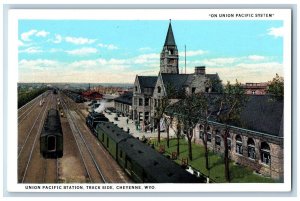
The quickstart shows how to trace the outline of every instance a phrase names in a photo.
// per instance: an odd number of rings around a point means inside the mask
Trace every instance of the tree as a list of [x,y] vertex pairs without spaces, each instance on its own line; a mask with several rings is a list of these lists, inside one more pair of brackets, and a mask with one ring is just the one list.
[[[172,104],[172,99],[177,98],[180,96],[181,92],[176,90],[173,86],[167,84],[165,87],[166,94],[162,98],[158,99],[156,105],[155,103],[154,111],[154,115],[153,117],[157,126],[158,136],[158,143],[160,143],[160,135],[161,131],[160,128],[161,118],[165,124],[166,123],[166,119],[164,118],[164,114],[169,106]],[[167,134],[169,135],[169,130],[167,130]],[[167,142],[169,145],[169,138],[168,136],[168,142]]]
[[276,72],[276,76],[273,79],[272,81],[269,81],[268,90],[267,88],[267,93],[271,94],[275,96],[279,99],[283,99],[284,95],[284,78],[279,76]]
[[174,105],[174,114],[178,120],[182,125],[185,136],[186,135],[188,142],[188,155],[190,160],[192,160],[192,145],[191,141],[193,136],[193,129],[195,128],[199,121],[199,117],[201,116],[201,111],[199,108],[201,107],[200,94],[194,94],[188,95],[186,94],[184,98],[179,102]]
[[236,84],[230,84],[230,82],[228,82],[224,89],[224,91],[220,97],[219,102],[219,110],[217,114],[217,118],[219,122],[224,124],[225,126],[224,133],[223,131],[222,136],[224,144],[224,166],[225,166],[224,170],[225,178],[227,182],[230,182],[229,162],[228,153],[228,146],[227,139],[230,135],[230,129],[229,124],[230,126],[233,122],[234,123],[236,124],[240,122],[240,114],[247,100],[244,89],[242,87],[241,83],[240,83],[236,80]]
[[212,94],[202,93],[204,94],[199,94],[198,97],[197,101],[199,104],[200,115],[194,118],[197,118],[198,122],[201,122],[203,125],[203,133],[204,135],[202,139],[204,145],[205,151],[205,155],[206,163],[205,165],[206,169],[209,169],[208,149],[207,143],[208,135],[207,129],[209,124],[209,119],[216,113],[219,108],[217,106],[218,101],[219,97],[218,94]]

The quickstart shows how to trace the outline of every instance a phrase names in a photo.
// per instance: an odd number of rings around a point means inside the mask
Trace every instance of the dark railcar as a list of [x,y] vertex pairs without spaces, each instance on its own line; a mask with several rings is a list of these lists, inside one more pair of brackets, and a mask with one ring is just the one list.
[[96,127],[98,123],[103,122],[109,122],[109,119],[105,117],[106,116],[101,113],[94,112],[90,112],[88,116],[86,118],[86,123],[87,125],[93,133],[93,134],[97,136]]
[[59,158],[63,156],[63,136],[60,118],[59,113],[58,111],[54,109],[50,109],[45,120],[43,128],[40,137],[40,151],[43,157],[46,158],[54,158],[59,157]]
[[138,183],[203,183],[207,181],[203,178],[199,178],[191,174],[177,164],[156,151],[149,146],[134,138],[130,135],[112,123],[110,122],[102,122],[97,125],[96,129],[99,141],[100,141],[118,163],[127,173],[132,179],[134,181]]
[[116,161],[118,162],[118,155],[117,157],[118,149],[118,144],[122,141],[128,138],[132,138],[132,136],[125,132],[120,128],[116,125],[109,122],[99,122],[96,127],[97,137],[98,139],[109,152]]

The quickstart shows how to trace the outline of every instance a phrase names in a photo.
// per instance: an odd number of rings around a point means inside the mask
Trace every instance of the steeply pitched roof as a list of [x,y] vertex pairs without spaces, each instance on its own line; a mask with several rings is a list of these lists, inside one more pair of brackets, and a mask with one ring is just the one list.
[[172,29],[171,22],[169,24],[168,31],[166,37],[164,46],[176,46],[175,40]]
[[191,74],[175,74],[161,73],[161,75],[164,85],[166,86],[168,85],[173,87],[177,90],[179,90],[184,86],[186,85],[186,81],[187,81],[190,75]]
[[155,88],[155,85],[157,80],[157,76],[138,76],[139,83],[141,88],[142,93],[144,92],[144,88]]
[[132,100],[133,94],[132,92],[129,92],[125,93],[118,97],[114,99],[114,101],[130,105],[132,104]]
[[270,96],[265,95],[261,96],[257,95],[249,95],[249,99],[248,99],[247,103],[241,113],[241,123],[244,128],[251,130],[262,132],[281,137],[283,137],[283,128],[282,130],[283,124],[283,101],[271,99]]
[[[248,99],[241,111],[240,116],[240,122],[233,122],[229,125],[249,130],[254,131],[260,132],[279,137],[283,137],[283,101],[273,99],[269,96],[265,95],[246,95]],[[219,121],[216,118],[215,114],[214,112],[210,118],[210,121],[217,122]],[[212,93],[210,94],[206,94],[212,97],[217,98],[222,94]],[[166,112],[174,112],[172,107]],[[172,106],[174,107],[182,103],[178,102]]]

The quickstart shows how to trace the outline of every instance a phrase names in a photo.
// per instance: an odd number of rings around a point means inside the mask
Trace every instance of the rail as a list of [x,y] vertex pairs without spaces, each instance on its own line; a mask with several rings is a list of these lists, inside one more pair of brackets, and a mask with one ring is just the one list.
[[[76,128],[77,132],[82,140],[82,141],[84,144],[86,148],[89,153],[89,155],[90,155],[94,165],[95,165],[96,169],[104,183],[108,183],[107,182],[101,170],[101,169],[97,163],[94,156],[85,140],[82,133],[75,122],[74,117],[71,112],[67,109],[67,111],[71,119],[70,119],[73,123],[74,127]],[[66,108],[67,108],[67,105],[63,99],[62,101]],[[76,137],[74,135],[74,137],[76,141]]]
[[[22,179],[22,181],[20,182],[24,183],[25,177],[26,177],[28,168],[31,161],[32,156],[34,148],[36,143],[37,137],[40,132],[41,127],[43,124],[42,120],[40,124],[36,135],[32,146],[28,160],[26,164],[26,166]],[[48,100],[47,105],[44,111],[42,118],[43,120],[44,114],[45,116],[50,100],[49,102]],[[52,102],[53,97],[52,95],[51,100]]]

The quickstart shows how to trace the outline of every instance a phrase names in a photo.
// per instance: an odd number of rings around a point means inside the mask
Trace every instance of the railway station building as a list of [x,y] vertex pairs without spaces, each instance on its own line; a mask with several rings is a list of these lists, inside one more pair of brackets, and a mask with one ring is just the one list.
[[[283,100],[271,100],[269,96],[265,95],[266,85],[247,86],[251,90],[255,88],[255,94],[251,93],[245,107],[241,113],[241,123],[234,122],[230,126],[230,136],[227,140],[229,148],[229,157],[237,164],[249,167],[258,174],[268,176],[282,181],[284,172],[283,167],[284,138],[283,131]],[[180,74],[178,66],[179,61],[178,52],[173,33],[171,22],[170,22],[164,45],[160,57],[160,70],[157,76],[136,76],[134,84],[132,103],[133,120],[137,122],[149,123],[155,126],[153,119],[155,112],[155,108],[162,98],[166,96],[167,86],[171,86],[177,89],[184,89],[187,94],[202,92],[210,93],[218,91],[219,87],[222,87],[218,74],[207,74],[205,66],[196,66],[194,74]],[[208,128],[208,146],[210,150],[221,155],[224,153],[224,143],[221,135],[226,126],[216,121],[210,121]],[[193,142],[203,145],[203,135],[204,127],[201,123],[194,128]],[[170,125],[175,128],[177,125]]]

